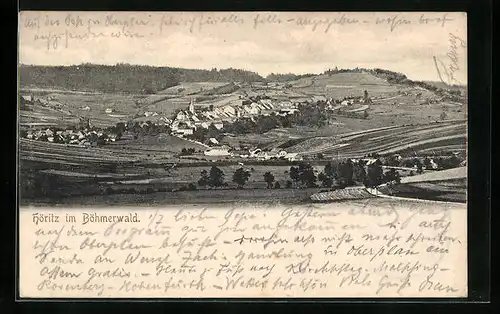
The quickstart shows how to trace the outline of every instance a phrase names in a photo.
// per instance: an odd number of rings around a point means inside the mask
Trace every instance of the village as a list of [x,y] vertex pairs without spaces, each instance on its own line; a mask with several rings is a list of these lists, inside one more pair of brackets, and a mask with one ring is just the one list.
[[[161,116],[155,111],[144,111],[143,116],[150,119],[146,121],[137,121],[121,122],[116,125],[105,128],[94,127],[90,119],[81,117],[79,123],[69,128],[50,127],[41,129],[30,128],[20,132],[20,136],[27,139],[41,141],[71,145],[94,147],[118,141],[128,134],[136,138],[141,135],[148,135],[152,129],[157,133],[166,132],[183,140],[196,143],[206,148],[203,152],[206,157],[224,158],[228,157],[243,158],[249,158],[259,160],[267,160],[276,159],[294,161],[303,160],[303,156],[296,153],[290,153],[282,149],[272,149],[267,151],[257,147],[232,147],[226,144],[220,144],[220,135],[227,134],[227,129],[234,123],[245,119],[254,122],[263,117],[285,117],[299,114],[299,105],[306,105],[315,101],[323,102],[327,110],[331,112],[357,104],[364,105],[359,108],[365,111],[372,99],[365,97],[346,97],[340,100],[313,97],[307,101],[299,102],[273,100],[264,94],[230,101],[226,104],[216,106],[209,104],[196,104],[192,98],[186,109],[179,110],[171,117]],[[61,108],[61,105],[51,99],[22,95],[21,100],[21,106],[29,109],[30,105],[35,104],[57,108]],[[200,141],[196,135],[201,131],[212,130],[215,135]],[[106,108],[104,114],[113,114],[112,108]],[[86,111],[91,110],[88,106],[81,109]]]

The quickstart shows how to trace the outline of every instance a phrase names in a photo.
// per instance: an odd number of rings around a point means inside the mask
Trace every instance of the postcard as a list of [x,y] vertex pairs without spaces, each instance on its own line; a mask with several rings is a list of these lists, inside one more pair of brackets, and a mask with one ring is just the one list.
[[20,299],[81,298],[379,298],[467,298],[467,15],[461,12],[115,12],[23,11],[19,13],[19,88],[18,92],[19,226],[18,286]]

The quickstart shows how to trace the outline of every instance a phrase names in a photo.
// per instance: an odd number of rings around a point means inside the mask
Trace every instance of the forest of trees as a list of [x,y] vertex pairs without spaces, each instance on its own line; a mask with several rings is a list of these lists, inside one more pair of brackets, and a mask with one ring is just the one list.
[[127,93],[136,93],[151,94],[176,85],[180,82],[198,82],[202,81],[231,82],[241,81],[241,82],[264,81],[265,79],[256,73],[244,70],[230,68],[219,70],[215,69],[209,70],[176,68],[168,67],[157,67],[125,64],[109,65],[82,64],[70,66],[44,66],[22,65],[19,68],[21,87],[55,88],[59,89]]
[[283,74],[278,74],[272,73],[267,76],[266,75],[266,80],[274,82],[284,82],[296,80],[303,78],[310,77],[317,75],[318,74],[310,74],[312,73],[307,74],[303,74],[299,75],[291,73]]

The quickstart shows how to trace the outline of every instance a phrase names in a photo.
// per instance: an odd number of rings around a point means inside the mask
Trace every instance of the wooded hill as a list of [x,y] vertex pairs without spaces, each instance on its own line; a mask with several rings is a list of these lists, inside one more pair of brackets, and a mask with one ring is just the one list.
[[140,65],[119,64],[111,66],[107,65],[83,64],[70,66],[43,66],[23,65],[19,66],[20,83],[21,87],[54,88],[68,90],[93,91],[127,93],[136,93],[151,94],[176,85],[180,82],[201,82],[205,81],[220,82],[245,82],[264,81],[265,79],[256,73],[244,70],[230,68],[218,70],[185,69],[181,68],[144,66]]
[[[146,94],[153,94],[170,87],[175,86],[182,82],[224,82],[291,81],[306,77],[314,77],[316,74],[270,74],[265,78],[254,72],[238,69],[215,69],[210,70],[163,67],[124,64],[110,65],[86,64],[67,66],[47,66],[19,65],[20,87],[54,88],[66,90],[95,91],[117,93]],[[456,101],[465,102],[464,88],[456,86],[439,86],[426,82],[409,80],[404,74],[378,68],[370,69],[359,68],[349,69],[327,69],[323,74],[332,75],[339,73],[345,73],[366,72],[383,79],[392,84],[411,86],[418,86],[434,92],[439,95],[448,97]]]

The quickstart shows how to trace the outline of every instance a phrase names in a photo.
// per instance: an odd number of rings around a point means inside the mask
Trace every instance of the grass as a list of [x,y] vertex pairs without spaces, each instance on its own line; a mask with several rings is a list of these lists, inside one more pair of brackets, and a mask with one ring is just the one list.
[[34,200],[23,200],[22,205],[40,205],[63,206],[67,207],[76,206],[119,206],[128,205],[155,206],[162,206],[171,204],[191,204],[195,205],[222,204],[236,204],[249,203],[254,205],[261,204],[294,204],[308,202],[309,198],[317,190],[313,189],[283,189],[277,190],[261,189],[257,190],[253,189],[229,190],[218,189],[216,190],[208,190],[173,192],[159,192],[148,194],[122,194],[106,195],[76,196],[55,200],[44,199]]
[[224,86],[228,84],[227,82],[184,82],[180,84],[166,89],[157,93],[163,95],[187,95],[204,91],[208,91],[220,87]]
[[411,148],[413,152],[420,147],[427,149],[430,147],[437,147],[455,142],[457,138],[460,144],[466,135],[465,124],[459,121],[453,122],[434,123],[423,125],[414,125],[400,126],[392,128],[384,128],[352,133],[345,135],[310,138],[288,148],[288,151],[311,154],[317,153],[336,154],[340,156],[356,156],[361,157],[372,152],[380,153],[389,152],[393,153],[407,150]]
[[464,203],[467,201],[467,184],[466,179],[456,179],[445,182],[440,181],[432,182],[409,183],[405,183],[394,186],[389,190],[386,188],[382,188],[380,192],[400,197],[423,199],[429,200]]
[[436,182],[449,180],[453,180],[466,179],[467,177],[467,167],[459,167],[440,171],[436,171],[430,172],[415,176],[402,178],[402,183],[430,182]]
[[[131,119],[138,113],[139,109],[134,102],[143,96],[126,95],[105,93],[87,93],[83,94],[73,93],[51,92],[45,96],[54,98],[54,102],[60,103],[62,107],[60,110],[51,110],[41,105],[37,105],[31,106],[35,111],[20,111],[21,118],[24,116],[43,115],[44,117],[55,121],[57,126],[69,126],[79,122],[79,116],[90,120],[92,124],[98,127],[105,127]],[[110,114],[104,112],[108,107],[114,111]],[[84,110],[86,106],[90,110]],[[21,119],[21,123],[25,122]]]

